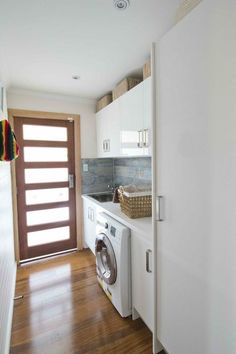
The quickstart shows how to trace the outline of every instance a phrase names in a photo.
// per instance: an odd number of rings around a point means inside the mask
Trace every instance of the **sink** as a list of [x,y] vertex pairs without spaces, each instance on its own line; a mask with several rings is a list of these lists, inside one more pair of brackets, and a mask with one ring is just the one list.
[[111,202],[113,199],[113,193],[109,192],[103,192],[105,193],[90,194],[89,196],[94,199],[102,203],[105,202]]

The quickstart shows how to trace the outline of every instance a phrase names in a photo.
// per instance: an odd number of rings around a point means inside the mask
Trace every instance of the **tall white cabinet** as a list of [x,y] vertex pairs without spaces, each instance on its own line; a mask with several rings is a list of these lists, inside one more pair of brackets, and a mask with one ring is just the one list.
[[156,44],[156,74],[158,110],[157,115],[157,176],[156,185],[158,194],[164,197],[164,221],[157,222],[157,275],[157,335],[167,352],[173,354],[236,354],[236,283],[235,279],[236,265],[236,197],[236,48],[236,1],[204,0]]

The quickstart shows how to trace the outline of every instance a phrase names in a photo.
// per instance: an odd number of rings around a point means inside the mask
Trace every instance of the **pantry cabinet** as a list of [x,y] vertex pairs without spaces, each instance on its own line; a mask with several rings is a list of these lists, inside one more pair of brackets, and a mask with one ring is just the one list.
[[153,331],[154,314],[153,311],[153,276],[152,269],[153,271],[152,258],[152,245],[151,241],[147,240],[140,234],[132,230],[131,235],[131,251],[132,273],[132,300],[133,314],[134,318],[138,315],[142,318],[151,331]]
[[108,157],[143,156],[151,154],[151,143],[150,139],[151,135],[151,78],[148,78],[126,93],[121,96],[96,114],[97,138],[97,147],[98,157]]

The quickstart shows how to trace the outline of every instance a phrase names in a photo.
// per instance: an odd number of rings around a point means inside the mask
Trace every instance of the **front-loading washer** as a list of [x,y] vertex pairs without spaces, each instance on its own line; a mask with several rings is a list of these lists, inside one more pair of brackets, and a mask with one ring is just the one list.
[[113,218],[103,212],[98,214],[97,220],[95,248],[96,260],[97,278],[102,288],[108,297],[122,317],[128,317],[131,313],[131,250],[130,229]]

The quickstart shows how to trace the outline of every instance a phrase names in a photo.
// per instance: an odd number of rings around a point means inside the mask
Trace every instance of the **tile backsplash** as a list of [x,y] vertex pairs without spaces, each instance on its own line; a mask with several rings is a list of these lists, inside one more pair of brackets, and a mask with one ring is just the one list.
[[106,191],[108,190],[108,185],[118,186],[121,185],[134,184],[138,185],[143,184],[151,184],[151,157],[139,157],[135,158],[109,158],[87,159],[82,159],[81,163],[82,163],[81,169],[82,173],[82,194]]
[[112,185],[113,181],[113,159],[111,158],[105,159],[100,158],[96,159],[81,159],[82,167],[81,165],[82,177],[82,194],[86,194],[91,193],[105,191],[108,189],[107,185]]

